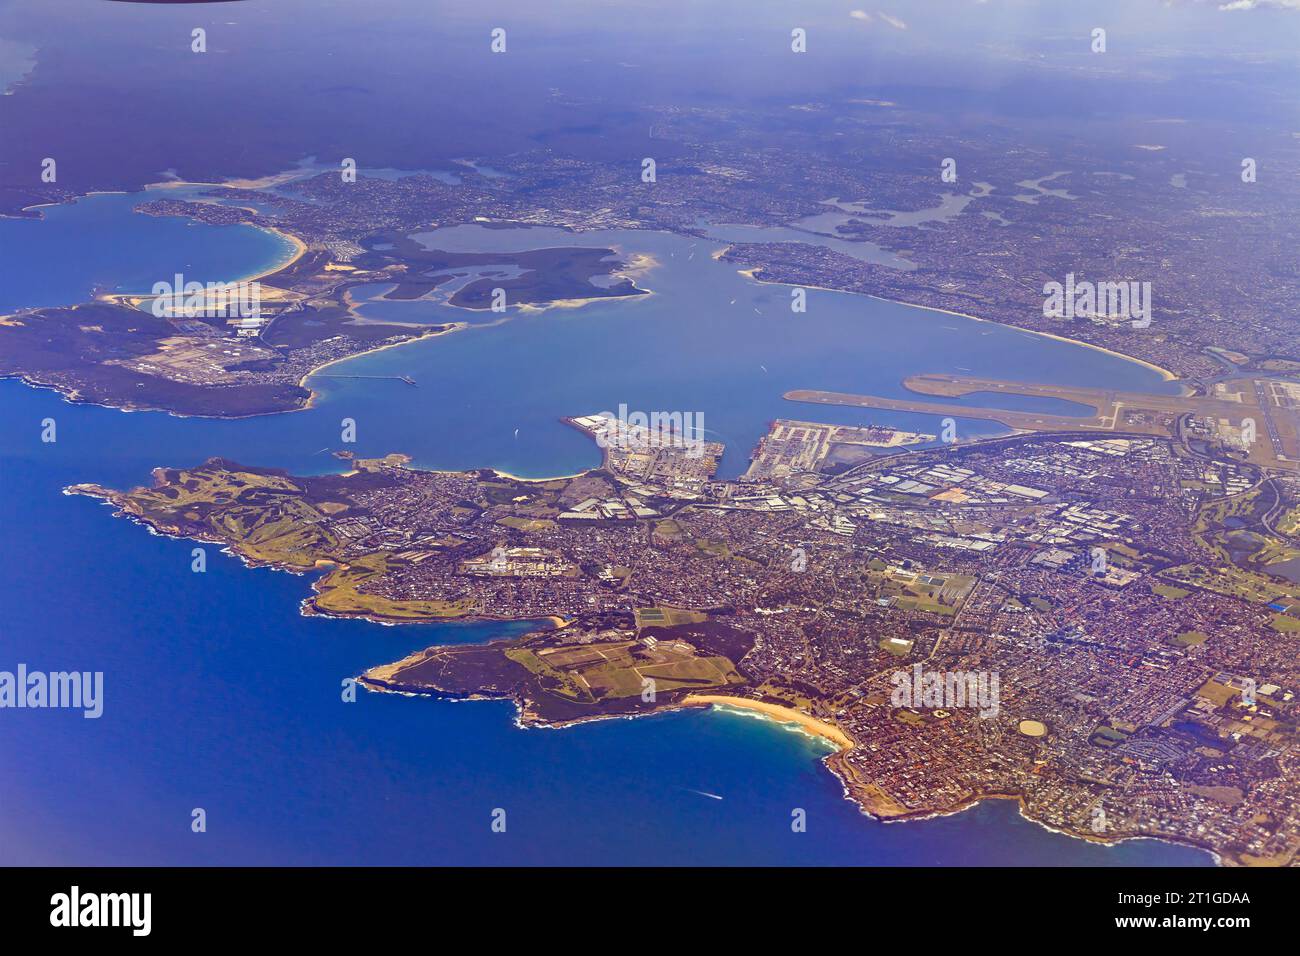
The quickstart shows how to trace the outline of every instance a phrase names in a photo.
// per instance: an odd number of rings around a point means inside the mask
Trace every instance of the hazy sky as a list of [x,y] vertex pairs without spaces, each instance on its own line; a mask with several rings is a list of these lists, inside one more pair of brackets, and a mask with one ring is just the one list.
[[[0,0],[0,82],[11,95],[0,98],[0,170],[27,169],[54,148],[70,155],[66,176],[114,170],[113,183],[127,185],[150,171],[202,161],[242,175],[334,150],[369,151],[389,164],[404,156],[483,155],[535,147],[544,135],[596,129],[585,149],[619,149],[612,130],[643,129],[643,110],[748,106],[783,110],[811,102],[838,104],[875,97],[956,120],[986,114],[1070,124],[1132,117],[1255,124],[1300,132],[1296,90],[1300,82],[1300,0],[1218,3],[1195,0],[457,0],[271,0],[168,6],[89,0]],[[495,26],[507,29],[508,56],[492,55],[488,35]],[[200,25],[208,31],[205,57],[190,52],[190,31]],[[807,30],[807,55],[791,54],[791,29]],[[1106,30],[1105,55],[1093,53],[1091,32]]]

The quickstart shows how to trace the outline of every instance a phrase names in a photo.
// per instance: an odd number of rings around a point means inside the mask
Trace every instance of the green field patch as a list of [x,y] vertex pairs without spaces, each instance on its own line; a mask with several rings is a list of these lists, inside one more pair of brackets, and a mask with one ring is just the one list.
[[640,608],[635,610],[636,625],[638,629],[649,627],[666,627],[684,624],[702,623],[708,619],[707,613],[698,611],[662,606],[663,607]]
[[694,543],[697,549],[713,557],[724,559],[731,559],[733,555],[729,545],[725,541],[706,539],[696,539]]
[[1089,743],[1106,748],[1112,748],[1128,739],[1130,733],[1109,724],[1103,724],[1095,728],[1089,739]]
[[654,537],[666,542],[672,542],[680,540],[686,536],[685,530],[679,522],[673,519],[661,519],[654,524],[653,533]]
[[1272,603],[1280,597],[1300,601],[1300,586],[1266,575],[1243,569],[1230,564],[1210,565],[1179,565],[1161,572],[1161,578],[1177,585],[1188,585],[1253,602],[1265,604]]
[[592,703],[604,700],[640,696],[645,689],[647,680],[652,681],[656,692],[689,688],[702,690],[744,682],[729,659],[719,656],[699,656],[691,645],[673,640],[657,642],[619,641],[542,647],[535,643],[528,647],[514,648],[506,652],[507,656],[537,675],[546,690],[574,701]]
[[337,614],[362,615],[398,620],[428,620],[451,619],[468,616],[476,610],[476,603],[470,599],[455,601],[421,600],[396,600],[360,590],[368,583],[388,572],[392,555],[387,552],[377,552],[358,559],[349,566],[332,571],[317,583],[318,593],[313,602],[319,610]]
[[498,524],[526,532],[536,532],[552,530],[556,527],[556,521],[544,518],[528,518],[517,516],[506,516],[498,520]]
[[880,600],[889,600],[892,607],[951,616],[955,614],[961,603],[974,587],[975,580],[974,576],[923,571],[914,572],[893,569],[882,572],[869,572],[869,579],[875,586],[876,597]]

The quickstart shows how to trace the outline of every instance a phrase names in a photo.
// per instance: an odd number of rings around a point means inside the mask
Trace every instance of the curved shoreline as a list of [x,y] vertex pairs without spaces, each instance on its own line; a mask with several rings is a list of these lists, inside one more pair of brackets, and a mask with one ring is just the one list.
[[257,281],[283,271],[298,262],[308,250],[308,246],[306,242],[297,236],[277,227],[253,225],[249,223],[244,223],[252,228],[257,229],[275,236],[288,243],[292,250],[288,258],[272,267],[231,281],[240,282],[246,282]]
[[1208,855],[1216,866],[1243,866],[1240,862],[1226,858],[1213,848],[1189,840],[1140,833],[1110,838],[1067,830],[1047,823],[1030,815],[1024,795],[1015,793],[986,793],[972,796],[951,807],[937,810],[887,814],[879,812],[854,793],[839,772],[828,763],[837,755],[832,754],[821,759],[823,764],[840,783],[844,799],[854,804],[862,814],[883,824],[905,824],[932,820],[959,815],[975,808],[987,801],[1016,801],[1019,818],[1052,834],[1083,841],[1100,847],[1115,848],[1127,842],[1144,840],[1202,851]]
[[[834,752],[820,758],[820,762],[840,783],[843,797],[853,803],[865,815],[882,823],[908,823],[959,814],[987,800],[1017,800],[1020,817],[1052,833],[1106,846],[1146,839],[1208,852],[1217,865],[1245,865],[1195,841],[1139,833],[1111,839],[1055,827],[1030,815],[1023,793],[984,793],[972,795],[951,806],[932,810],[909,811],[876,785],[842,769],[842,757],[858,744],[839,727],[791,707],[758,699],[721,694],[692,693],[646,713],[592,715],[553,723],[537,720],[524,697],[477,694],[448,696],[435,688],[417,689],[385,684],[381,679],[360,681],[369,691],[454,700],[511,700],[516,709],[516,725],[522,729],[564,729],[604,719],[637,719],[658,714],[697,709],[747,711],[779,725],[793,726],[836,747]],[[215,546],[250,568],[267,568],[302,575],[331,566],[334,562],[317,560],[311,567],[291,565],[252,557],[230,543],[158,524],[125,506],[120,494],[93,484],[66,486],[63,495],[83,495],[118,509],[114,515],[144,526],[152,535],[179,540],[190,540]],[[553,615],[533,619],[476,614],[444,618],[396,619],[362,613],[355,614],[317,608],[313,603],[322,577],[310,582],[311,595],[299,601],[300,615],[339,620],[359,619],[387,626],[418,624],[520,623],[532,620],[547,621],[557,629],[569,623]],[[365,675],[396,666],[424,652],[416,651],[398,661],[368,669]]]
[[793,726],[836,747],[834,752],[821,757],[819,761],[840,785],[843,798],[853,804],[862,815],[882,824],[904,824],[928,821],[962,814],[989,800],[1009,800],[1017,802],[1017,816],[1049,833],[1109,848],[1133,841],[1147,841],[1197,850],[1206,853],[1216,866],[1245,866],[1242,862],[1228,858],[1208,846],[1174,837],[1139,833],[1110,838],[1062,829],[1029,815],[1023,793],[986,793],[972,796],[953,806],[935,810],[896,813],[884,812],[885,808],[872,800],[870,790],[876,791],[883,801],[898,806],[887,793],[873,784],[856,783],[862,792],[856,792],[833,762],[851,748],[843,743],[848,737],[832,726],[793,709],[753,699],[711,694],[691,694],[665,706],[641,713],[601,714],[554,722],[538,720],[521,697],[484,694],[455,695],[434,689],[413,689],[361,679],[362,686],[374,693],[392,693],[410,697],[422,697],[449,702],[510,701],[515,711],[514,726],[521,730],[567,730],[598,722],[613,720],[640,720],[668,714],[695,711],[726,713],[728,707],[758,715],[771,723]]
[[755,712],[777,723],[797,726],[804,731],[835,745],[839,752],[847,751],[855,745],[852,739],[837,727],[794,708],[752,698],[715,694],[702,693],[688,695],[679,702],[682,707],[703,706],[714,706]]
[[[1123,361],[1133,363],[1154,372],[1165,382],[1179,381],[1174,373],[1149,361],[1095,344],[1053,333],[1035,330],[952,310],[851,290],[766,279],[756,275],[763,266],[736,269],[740,275],[760,284],[812,289],[850,295],[857,295],[883,302],[995,325],[1071,345],[1086,348]],[[335,365],[424,339],[470,328],[470,322],[459,323],[329,360],[302,373],[296,384],[308,393],[304,401],[296,407],[239,415],[196,415],[159,407],[87,403],[129,411],[158,410],[177,417],[236,419],[306,410],[314,407],[321,393],[307,384],[311,377]],[[271,234],[290,246],[288,258],[232,281],[250,282],[271,277],[298,262],[310,248],[304,240],[281,227],[242,222],[245,226]],[[297,177],[300,173],[295,170],[252,181],[230,181],[223,183],[197,183],[179,180],[148,184],[139,192],[201,186],[260,189]],[[637,295],[612,297],[615,301],[653,296],[654,290],[640,288],[634,280],[663,264],[650,254],[635,254],[631,260],[632,283]],[[541,312],[554,308],[577,308],[594,302],[609,301],[611,297],[599,296],[591,298],[559,300],[541,305],[524,305],[524,310]],[[705,242],[718,243],[710,258],[720,261],[736,244],[704,238]],[[47,385],[19,373],[14,376],[35,387],[52,388],[70,402],[76,401],[58,386]],[[641,231],[696,239],[700,237],[664,229],[651,229]],[[66,202],[43,204],[51,206],[64,205]],[[73,204],[82,196],[69,200]],[[180,214],[175,218],[190,218]]]
[[1009,323],[944,308],[845,289],[762,278],[754,274],[764,267],[755,266],[750,268],[736,269],[737,273],[758,283],[796,288],[812,289],[840,294],[857,295],[883,302],[948,315],[986,324],[990,324],[1031,335],[1085,348],[1125,361],[1139,365],[1158,374],[1163,381],[1181,381],[1178,375],[1150,361],[1085,341],[1058,334],[1027,328]]
[[[1027,328],[1009,323],[940,307],[881,296],[870,293],[819,285],[762,278],[754,274],[765,268],[761,265],[735,270],[740,274],[758,283],[863,296],[884,302],[911,307],[994,325],[1089,349],[1142,366],[1156,373],[1165,381],[1178,381],[1180,376],[1152,362],[1096,344],[1054,333]],[[203,186],[260,190],[310,174],[300,169],[293,169],[251,180],[235,179],[217,183],[208,183],[174,180],[145,184],[138,192]],[[251,281],[274,273],[296,262],[308,247],[297,237],[278,228],[243,223],[277,235],[300,247],[290,260],[272,270],[246,277],[241,281]],[[656,232],[718,244],[711,257],[719,261],[739,242],[712,239],[687,232],[677,232],[661,228],[635,231]],[[661,264],[650,256],[651,263],[637,263],[632,272],[641,274]],[[82,196],[76,196],[60,202],[34,204],[21,211],[76,202]],[[127,194],[126,190],[92,191],[80,195]],[[572,231],[575,236],[583,235],[581,231],[565,225],[546,227]],[[597,297],[593,300],[576,300],[581,302],[602,300],[609,297]],[[519,224],[524,230],[535,224]],[[653,294],[652,289],[642,291]]]
[[[842,753],[854,747],[852,739],[832,724],[819,720],[796,709],[749,698],[709,694],[693,694],[685,697],[670,709],[701,707],[733,708],[752,712],[778,723],[792,725],[837,747],[837,753]],[[1117,845],[1130,839],[1151,839],[1176,845],[1185,845],[1210,852],[1218,864],[1224,862],[1217,854],[1193,843],[1138,834],[1113,840],[1057,829],[1027,815],[1024,796],[1011,793],[974,796],[950,808],[931,812],[878,816],[865,808],[861,797],[851,796],[846,785],[846,795],[868,814],[882,820],[897,822],[925,819],[959,813],[988,799],[1014,799],[1018,801],[1020,816],[1054,833],[1105,845]],[[826,288],[822,290],[864,296],[882,301],[1007,327],[1022,332],[1092,349],[1117,358],[1144,366],[1156,372],[1166,381],[1176,381],[1174,374],[1149,362],[1082,341],[949,310],[890,299],[865,293]],[[408,344],[421,338],[432,337],[465,328],[467,324],[457,323],[449,328],[382,345],[375,348],[334,359],[304,374],[299,384],[304,386],[308,379],[324,369],[365,355]],[[282,271],[300,259],[308,246],[296,236],[271,227],[253,226],[282,237],[294,246],[288,261],[240,281],[250,281]],[[387,620],[362,614],[355,617],[383,624],[412,623],[451,623],[455,621],[512,621],[516,618],[475,617],[409,621]],[[342,619],[353,615],[317,611],[321,616]],[[309,389],[310,394],[306,403],[298,409],[311,407],[318,393]],[[751,274],[747,277],[764,284],[791,285],[783,282],[768,282]],[[252,566],[247,558],[236,551],[227,551],[238,556]],[[544,481],[553,479],[539,478],[522,480]],[[184,538],[179,534],[172,535],[164,531],[165,535]],[[271,564],[281,570],[294,570]],[[841,776],[832,768],[836,776]]]
[[362,351],[331,359],[310,369],[301,376],[297,383],[298,387],[307,389],[309,393],[307,400],[296,409],[287,409],[282,412],[269,412],[263,414],[282,414],[306,410],[314,407],[315,401],[320,393],[307,385],[308,379],[335,365],[403,346],[429,338],[433,338],[467,328],[469,323],[456,323],[451,326],[434,331],[437,326],[428,326],[424,334],[416,335],[394,342],[389,342]]

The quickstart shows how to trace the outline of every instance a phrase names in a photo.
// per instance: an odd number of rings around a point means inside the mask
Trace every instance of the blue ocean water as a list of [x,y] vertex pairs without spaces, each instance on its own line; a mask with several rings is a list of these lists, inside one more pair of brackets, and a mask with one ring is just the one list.
[[[93,195],[68,204],[40,207],[41,219],[8,219],[2,221],[5,255],[0,256],[0,310],[6,312],[20,308],[67,305],[88,301],[95,292],[148,292],[156,281],[170,281],[177,271],[188,279],[203,282],[237,278],[288,258],[293,246],[276,234],[241,226],[212,226],[177,217],[155,217],[131,214],[135,205],[148,200],[190,198],[202,188],[182,187],[151,190],[142,194],[113,193]],[[158,266],[165,261],[171,272],[162,272]]]
[[[90,499],[59,494],[71,482],[139,485],[157,465],[185,465],[213,455],[316,472],[335,469],[341,417],[358,420],[358,453],[409,452],[418,464],[448,468],[491,465],[528,476],[567,473],[597,462],[595,448],[557,418],[610,408],[703,410],[709,431],[730,446],[724,470],[734,475],[772,416],[861,422],[861,412],[784,403],[785,388],[810,387],[899,393],[903,374],[955,369],[1013,378],[1031,367],[1041,377],[1130,388],[1167,388],[1151,371],[1090,350],[960,318],[852,296],[813,292],[807,315],[790,314],[787,289],[752,282],[708,256],[715,246],[650,233],[581,238],[652,256],[660,263],[638,280],[653,296],[542,312],[367,356],[329,369],[332,374],[410,374],[419,385],[322,377],[319,402],[307,412],[227,422],[69,405],[50,392],[0,381],[0,557],[6,570],[0,666],[104,671],[104,717],[86,721],[76,711],[0,711],[0,863],[555,863],[1200,865],[1207,854],[1147,840],[1100,848],[1024,822],[1009,801],[989,802],[951,818],[885,825],[860,815],[819,761],[824,744],[771,722],[723,712],[678,713],[553,731],[517,729],[508,702],[451,702],[362,693],[354,704],[342,701],[342,680],[434,642],[477,641],[522,631],[527,624],[382,626],[299,616],[308,578],[244,566],[209,546],[207,573],[190,572],[192,543],[153,536]],[[58,243],[29,239],[53,223],[0,222],[0,243],[7,251],[0,307],[78,301],[96,284],[140,290],[175,271],[231,278],[260,270],[282,252],[277,239],[244,227],[215,228],[132,215],[127,198],[104,195],[58,211],[84,240],[74,258],[60,258]],[[935,427],[932,417],[879,415],[877,419]],[[483,236],[459,229],[439,242],[473,244]],[[41,443],[41,421],[56,419],[58,442]],[[206,810],[207,833],[190,832],[191,810]],[[793,808],[807,811],[807,833],[790,832]],[[407,309],[458,317],[444,306],[418,301]],[[489,829],[496,808],[508,814],[505,834]],[[971,420],[964,434],[992,432],[996,426]],[[551,244],[530,229],[529,246]]]

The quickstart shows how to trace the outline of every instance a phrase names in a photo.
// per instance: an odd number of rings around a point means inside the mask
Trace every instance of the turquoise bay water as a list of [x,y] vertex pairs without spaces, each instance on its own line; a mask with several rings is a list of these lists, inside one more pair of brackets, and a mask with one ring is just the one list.
[[[818,760],[823,744],[769,722],[727,713],[697,712],[598,723],[562,731],[518,730],[506,702],[457,703],[369,694],[342,703],[341,680],[430,643],[483,640],[528,626],[492,624],[387,627],[298,616],[307,578],[248,568],[210,548],[207,574],[190,573],[191,543],[152,536],[91,500],[58,494],[69,483],[141,484],[154,466],[191,464],[212,454],[315,473],[335,469],[341,417],[357,419],[359,454],[407,451],[422,465],[446,468],[492,466],[527,475],[567,473],[597,463],[596,448],[558,417],[615,408],[703,411],[709,432],[729,445],[723,470],[735,475],[769,419],[780,416],[851,422],[874,419],[936,430],[931,416],[885,415],[783,402],[784,389],[806,387],[899,394],[905,373],[954,371],[1146,389],[1168,388],[1149,370],[1091,351],[987,324],[853,296],[812,291],[806,315],[791,314],[788,289],[754,283],[709,256],[718,246],[659,234],[626,233],[568,236],[551,231],[505,232],[462,227],[437,233],[440,247],[496,251],[556,244],[612,244],[660,263],[637,281],[654,296],[536,313],[360,358],[328,370],[330,374],[409,375],[419,383],[320,378],[318,404],[307,412],[227,422],[69,405],[50,392],[0,381],[4,493],[0,501],[0,554],[8,571],[0,668],[103,670],[106,712],[97,722],[71,712],[5,711],[0,739],[0,863],[378,863],[1205,864],[1207,854],[1145,840],[1106,849],[1050,833],[1019,818],[1014,804],[993,801],[956,816],[904,825],[882,825],[859,814]],[[0,220],[5,259],[0,306],[78,302],[94,286],[141,290],[179,270],[205,281],[257,272],[283,253],[278,239],[243,227],[215,228],[131,215],[132,197],[88,197],[37,224]],[[400,306],[418,317],[464,318],[464,313],[428,301]],[[50,228],[76,240],[75,256],[60,256],[60,239],[36,238]],[[500,806],[509,814],[506,834],[490,833],[490,813]],[[208,811],[208,833],[189,832],[194,807]],[[790,811],[807,810],[808,833],[790,833]],[[40,422],[55,417],[59,441],[43,445]],[[963,420],[961,435],[991,432],[998,426]]]

